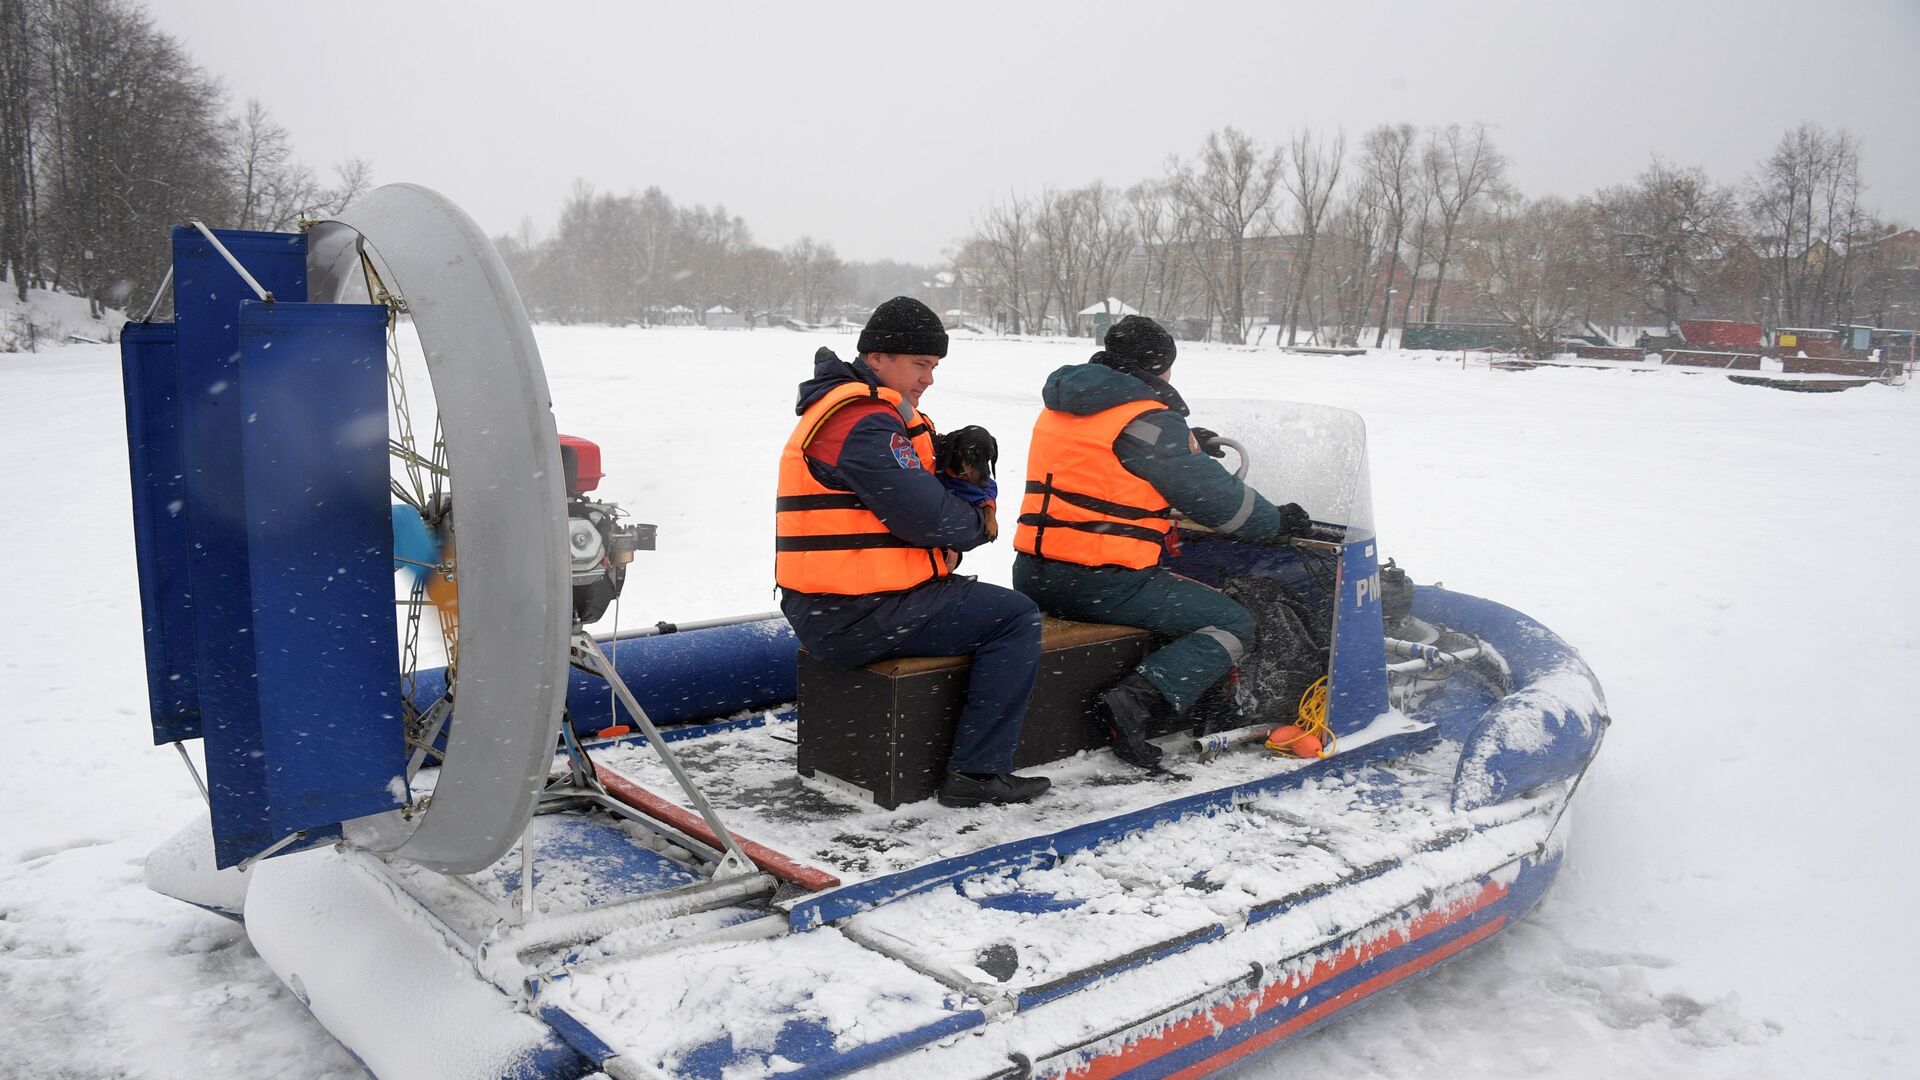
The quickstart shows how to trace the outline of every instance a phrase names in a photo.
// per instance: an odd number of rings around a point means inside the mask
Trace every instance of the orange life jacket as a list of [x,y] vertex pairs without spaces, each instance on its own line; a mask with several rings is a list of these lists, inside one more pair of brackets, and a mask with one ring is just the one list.
[[1115,566],[1141,570],[1157,564],[1172,524],[1169,504],[1151,484],[1123,468],[1112,446],[1127,425],[1144,414],[1166,408],[1151,400],[1132,402],[1086,416],[1046,408],[1036,421],[1028,458],[1026,487],[1014,541],[1015,550],[1040,557],[1087,566]]
[[922,466],[931,469],[935,460],[932,424],[895,391],[851,381],[829,391],[803,412],[782,453],[776,504],[776,582],[783,588],[808,593],[854,595],[900,591],[952,573],[945,554],[937,549],[918,547],[892,534],[882,521],[852,492],[826,487],[814,476],[807,462],[806,447],[832,414],[855,401],[879,399],[890,404],[901,417]]

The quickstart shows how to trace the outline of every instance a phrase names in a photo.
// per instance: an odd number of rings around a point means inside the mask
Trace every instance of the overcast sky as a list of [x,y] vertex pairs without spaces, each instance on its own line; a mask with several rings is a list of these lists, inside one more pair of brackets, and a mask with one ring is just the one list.
[[494,233],[513,231],[525,217],[546,233],[576,178],[617,193],[658,185],[679,203],[723,203],[771,247],[811,233],[853,259],[936,260],[996,196],[1101,179],[1121,187],[1162,172],[1169,153],[1191,154],[1207,132],[1231,124],[1272,143],[1302,125],[1359,135],[1380,122],[1487,122],[1525,192],[1577,194],[1633,177],[1653,153],[1733,182],[1746,176],[1787,128],[1804,120],[1851,128],[1861,139],[1869,205],[1912,223],[1920,214],[1920,0],[1614,0],[1574,4],[1531,2],[1100,3],[790,4],[336,0],[317,5],[207,0],[144,0],[156,23],[225,83],[235,103],[257,96],[292,134],[301,157],[319,167],[354,155],[371,160],[377,182],[414,181],[444,191]]

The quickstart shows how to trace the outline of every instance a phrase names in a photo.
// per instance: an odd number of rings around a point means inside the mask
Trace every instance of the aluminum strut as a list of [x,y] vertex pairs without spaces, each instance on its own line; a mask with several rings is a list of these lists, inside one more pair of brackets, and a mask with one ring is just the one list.
[[702,818],[721,843],[724,853],[711,876],[716,880],[759,873],[702,793],[698,790],[657,729],[591,635],[582,630],[573,634],[571,651],[574,661],[587,670],[606,679]]
[[172,743],[186,767],[204,801],[210,806],[210,797],[208,789],[184,746],[183,742],[177,740]]
[[148,308],[139,322],[150,323],[161,299],[167,292],[173,281],[173,270],[170,265]]
[[260,300],[270,304],[274,302],[273,294],[267,291],[213,233],[205,224],[198,220],[193,220],[189,223],[201,233],[204,237],[252,290]]

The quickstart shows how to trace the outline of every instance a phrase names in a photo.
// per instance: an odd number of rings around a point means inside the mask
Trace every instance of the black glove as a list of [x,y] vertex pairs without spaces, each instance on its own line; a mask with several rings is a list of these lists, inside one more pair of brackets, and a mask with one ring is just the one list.
[[985,428],[975,425],[940,434],[935,438],[936,458],[936,471],[949,475],[969,478],[981,487],[994,480],[998,456],[997,440]]
[[1311,516],[1297,503],[1288,503],[1279,506],[1280,528],[1276,538],[1283,541],[1298,538],[1309,537],[1313,534],[1314,526]]
[[1226,448],[1216,443],[1220,437],[1217,432],[1201,427],[1192,427],[1190,430],[1200,451],[1208,456],[1218,459],[1225,458]]

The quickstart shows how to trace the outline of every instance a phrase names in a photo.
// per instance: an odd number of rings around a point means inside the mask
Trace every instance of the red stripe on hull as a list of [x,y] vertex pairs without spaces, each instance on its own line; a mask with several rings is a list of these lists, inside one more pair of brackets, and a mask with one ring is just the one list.
[[1428,953],[1363,982],[1306,1011],[1282,1025],[1253,1037],[1202,1062],[1171,1075],[1170,1080],[1186,1080],[1208,1075],[1243,1057],[1271,1046],[1317,1021],[1431,966],[1498,932],[1506,924],[1504,915]]
[[[721,846],[719,839],[700,816],[663,799],[603,765],[595,763],[596,776],[608,793],[629,807],[669,824],[706,844],[717,848]],[[733,837],[743,853],[759,868],[780,880],[815,891],[840,886],[841,880],[826,871],[799,863],[777,851],[733,833]]]
[[[1187,1018],[1064,1073],[1063,1080],[1109,1080],[1160,1057],[1249,1020],[1364,963],[1460,921],[1506,897],[1507,885],[1492,881],[1474,897],[1416,917],[1406,926],[1345,949],[1313,966],[1305,975],[1291,978]],[[1375,976],[1270,1031],[1261,1034],[1174,1075],[1182,1077],[1201,1076],[1258,1049],[1264,1048],[1309,1024],[1453,954],[1498,930],[1506,922],[1503,916],[1433,952]]]

